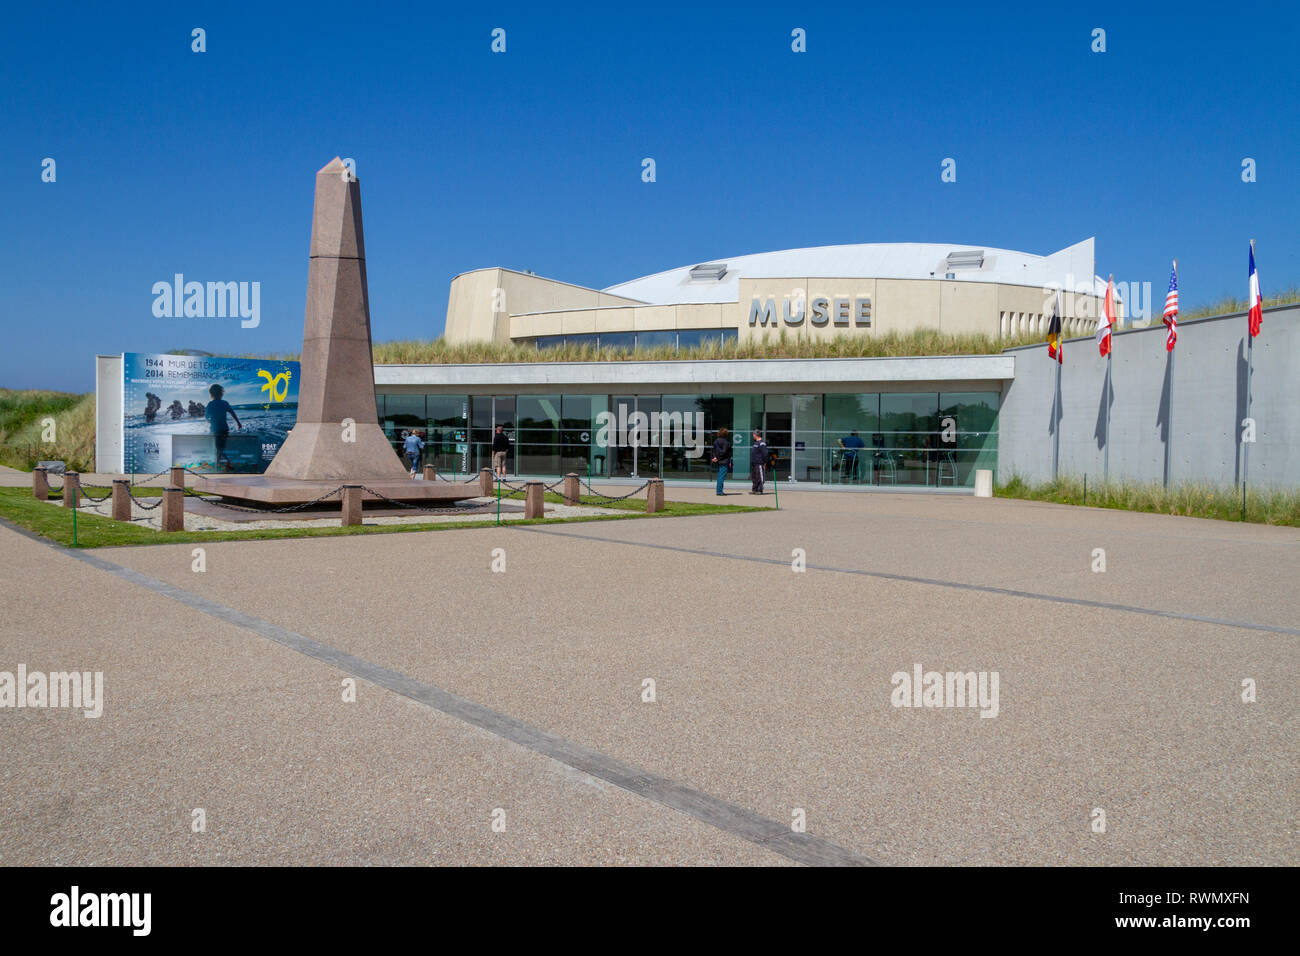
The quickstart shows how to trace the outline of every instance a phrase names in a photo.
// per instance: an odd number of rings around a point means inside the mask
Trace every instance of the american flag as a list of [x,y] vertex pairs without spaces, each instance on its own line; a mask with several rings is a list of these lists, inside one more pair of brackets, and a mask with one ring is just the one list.
[[1176,319],[1179,309],[1179,300],[1177,284],[1177,268],[1175,260],[1171,274],[1169,288],[1166,298],[1163,316],[1163,321],[1168,330],[1166,345],[1167,351],[1172,352],[1175,346],[1177,338],[1177,326]]

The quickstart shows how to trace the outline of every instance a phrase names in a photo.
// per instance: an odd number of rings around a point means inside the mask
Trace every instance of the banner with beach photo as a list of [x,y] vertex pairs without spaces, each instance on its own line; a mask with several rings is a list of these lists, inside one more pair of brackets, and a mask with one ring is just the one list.
[[223,473],[261,473],[268,466],[296,421],[300,373],[299,362],[147,353],[123,353],[123,444],[125,470],[137,474],[155,474],[179,464],[198,472]]

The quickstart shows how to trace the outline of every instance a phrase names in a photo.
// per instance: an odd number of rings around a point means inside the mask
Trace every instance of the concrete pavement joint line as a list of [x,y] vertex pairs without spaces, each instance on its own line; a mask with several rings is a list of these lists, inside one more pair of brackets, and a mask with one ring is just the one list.
[[[1300,636],[1300,629],[1215,618],[1078,598],[1037,593],[1005,588],[860,569],[816,565],[808,563],[806,569],[871,577],[899,582],[920,584],[1059,603],[1252,630]],[[515,526],[514,530],[683,553],[786,567],[790,563],[784,559],[769,558],[644,542],[630,541],[531,527]]]
[[823,866],[871,866],[879,863],[815,835],[793,832],[788,825],[610,757],[439,688],[365,660],[100,557],[35,537],[39,541],[91,566],[234,625],[455,718],[649,800],[684,813],[714,827],[800,863]]

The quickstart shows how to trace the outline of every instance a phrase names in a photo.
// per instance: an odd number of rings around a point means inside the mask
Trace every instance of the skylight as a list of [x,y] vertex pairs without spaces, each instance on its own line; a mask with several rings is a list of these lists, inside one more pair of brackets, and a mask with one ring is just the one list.
[[727,267],[726,263],[708,263],[697,265],[691,269],[689,275],[691,280],[709,280],[716,281],[721,279],[727,273]]

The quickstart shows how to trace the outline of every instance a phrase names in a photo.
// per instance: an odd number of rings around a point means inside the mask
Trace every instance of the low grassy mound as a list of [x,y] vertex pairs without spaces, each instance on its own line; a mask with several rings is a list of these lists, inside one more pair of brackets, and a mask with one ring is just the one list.
[[[95,423],[94,419],[95,401],[93,393],[79,394],[41,390],[14,390],[0,388],[0,464],[29,470],[38,460],[64,460],[69,470],[94,471]],[[46,421],[51,417],[54,421],[54,442],[45,442]]]

